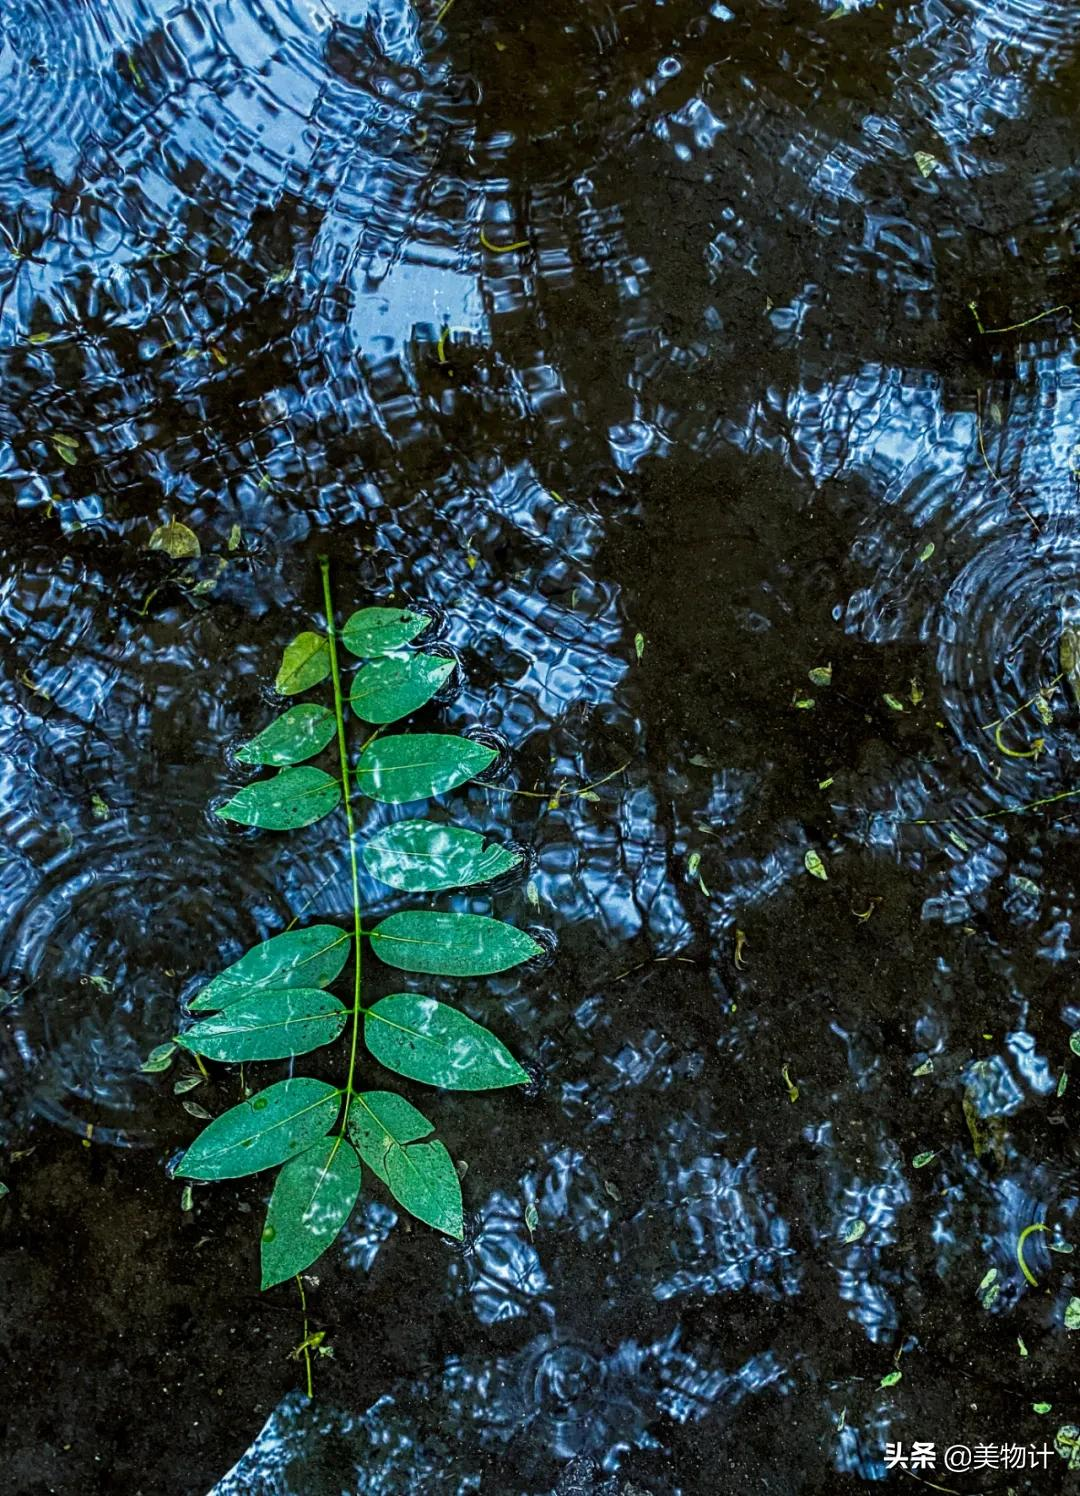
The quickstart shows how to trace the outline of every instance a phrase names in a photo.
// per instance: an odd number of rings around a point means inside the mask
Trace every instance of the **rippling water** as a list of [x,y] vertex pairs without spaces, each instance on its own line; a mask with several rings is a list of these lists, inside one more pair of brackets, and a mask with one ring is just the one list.
[[[938,1489],[1051,1491],[1068,1475],[1060,1452],[1042,1469],[945,1474],[946,1445],[1040,1445],[1080,1417],[1066,1306],[1078,1294],[1079,1197],[1070,1064],[1080,848],[1080,707],[1062,673],[1061,632],[1080,618],[1080,407],[1075,124],[1080,10],[1071,0],[762,0],[502,7],[339,0],[10,0],[0,14],[0,1156],[10,1491],[680,1496],[861,1491],[888,1478],[886,1442],[936,1441]],[[411,1226],[374,1187],[308,1285],[311,1323],[327,1333],[312,1404],[302,1396],[300,1308],[288,1290],[258,1296],[254,1244],[265,1184],[198,1187],[188,1210],[166,1167],[198,1128],[164,1078],[139,1069],[208,974],[306,907],[337,918],[350,901],[335,829],[323,823],[285,839],[235,832],[210,813],[241,776],[230,750],[265,722],[280,646],[320,611],[316,555],[330,548],[343,609],[388,596],[423,605],[464,668],[432,724],[486,729],[506,751],[502,787],[468,792],[469,824],[517,839],[528,871],[500,897],[511,919],[549,932],[547,962],[459,993],[536,1073],[530,1093],[437,1098],[438,1130],[467,1168],[464,1245]],[[146,543],[170,516],[199,535],[198,561],[173,563]],[[237,1098],[224,1070],[197,1093],[215,1113]],[[595,800],[543,795],[603,779]]]

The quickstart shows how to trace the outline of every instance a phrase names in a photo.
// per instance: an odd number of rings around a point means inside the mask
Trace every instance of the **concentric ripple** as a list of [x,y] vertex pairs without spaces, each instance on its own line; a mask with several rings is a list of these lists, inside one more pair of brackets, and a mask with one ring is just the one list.
[[21,4],[5,7],[0,17],[0,184],[9,191],[28,169],[48,167],[67,179],[75,172],[82,151],[94,137],[103,110],[121,86],[106,17],[96,6],[66,4],[63,0],[24,0]]

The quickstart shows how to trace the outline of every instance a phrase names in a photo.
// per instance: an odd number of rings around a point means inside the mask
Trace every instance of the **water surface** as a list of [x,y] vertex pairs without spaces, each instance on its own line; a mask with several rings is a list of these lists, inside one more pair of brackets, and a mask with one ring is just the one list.
[[[1080,1417],[1066,1305],[1079,1292],[1074,1064],[1079,710],[1060,675],[1059,640],[1080,599],[1076,105],[1080,11],[1068,0],[970,0],[504,5],[288,0],[20,0],[0,13],[0,896],[0,1135],[6,1490],[48,1492],[583,1496],[845,1493],[883,1481],[886,1442],[1040,1446]],[[503,917],[550,932],[551,958],[508,977],[439,990],[498,1033],[537,1078],[526,1094],[422,1096],[453,1156],[468,1162],[464,1246],[408,1222],[370,1177],[342,1242],[309,1276],[309,1314],[331,1348],[304,1399],[299,1302],[290,1286],[259,1295],[256,1251],[266,1180],[197,1187],[189,1211],[169,1168],[201,1125],[142,1063],[209,975],[298,913],[343,919],[350,895],[336,822],[285,837],[237,833],[211,811],[245,777],[229,751],[268,721],[281,646],[320,617],[320,552],[330,551],[341,610],[392,597],[430,610],[463,678],[417,725],[489,732],[504,750],[501,785],[541,794],[606,779],[594,799],[467,792],[462,816],[527,848],[528,869],[494,901]],[[1071,1479],[1056,1452],[1044,1470],[923,1471],[939,1488],[1049,1492]],[[146,545],[170,516],[196,531],[202,558],[178,565]],[[196,1095],[215,1113],[239,1099],[238,1075],[222,1066]],[[372,914],[395,906],[373,881],[363,891]]]

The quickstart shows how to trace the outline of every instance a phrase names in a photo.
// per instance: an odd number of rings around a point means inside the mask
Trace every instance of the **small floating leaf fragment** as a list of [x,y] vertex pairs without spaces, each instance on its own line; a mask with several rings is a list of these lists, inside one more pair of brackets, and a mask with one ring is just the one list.
[[823,881],[827,881],[828,877],[824,862],[818,852],[813,849],[808,849],[804,855],[804,865],[808,873]]
[[1060,1427],[1056,1433],[1054,1447],[1059,1456],[1066,1460],[1068,1470],[1080,1469],[1080,1428],[1072,1424],[1065,1424]]
[[1059,660],[1061,672],[1064,676],[1075,703],[1080,707],[1080,632],[1070,624],[1066,624],[1062,630],[1059,641]]
[[910,683],[910,689],[909,698],[913,706],[918,706],[924,698],[925,694],[917,678],[913,677]]
[[18,679],[34,694],[46,701],[52,701],[51,693],[44,687],[38,684],[30,677],[27,671],[23,670],[18,673]]
[[193,1209],[193,1190],[191,1184],[186,1184],[182,1191],[180,1208],[183,1213],[190,1213]]
[[643,633],[639,632],[635,634],[634,642],[636,657],[640,663],[645,650],[646,640]]
[[240,524],[234,523],[231,528],[227,542],[227,549],[231,552],[235,551],[242,542],[242,532]]
[[929,1151],[927,1152],[921,1152],[912,1158],[912,1167],[916,1169],[921,1169],[931,1164],[938,1155],[936,1151]]
[[913,1071],[913,1076],[918,1077],[923,1077],[933,1072],[934,1066],[932,1058],[926,1060]]
[[744,969],[747,964],[743,954],[747,941],[746,932],[736,927],[735,936],[734,963],[737,969]]
[[1017,1343],[1019,1353],[1022,1358],[1027,1358],[1030,1354],[1022,1337],[1017,1336]]
[[798,1101],[800,1094],[799,1088],[793,1081],[790,1074],[790,1066],[786,1063],[782,1068],[781,1073],[788,1091],[789,1099],[793,1104]]
[[532,907],[538,909],[540,905],[540,896],[538,887],[535,880],[529,880],[526,886],[526,894],[528,901]]
[[194,1101],[185,1100],[182,1104],[185,1111],[197,1119],[206,1120],[210,1119],[212,1115],[209,1111]]
[[802,696],[797,692],[793,695],[792,704],[795,708],[803,710],[813,709],[816,705],[815,697]]
[[173,1090],[175,1095],[182,1095],[198,1087],[203,1081],[204,1077],[195,1071],[179,1078],[174,1084]]
[[33,346],[41,346],[48,343],[51,340],[52,334],[48,332],[39,332],[30,335],[28,339],[29,344]]
[[808,674],[809,678],[814,685],[823,687],[831,684],[832,676],[832,667],[831,662],[825,666],[815,667],[809,670]]
[[0,1198],[2,1198],[10,1193],[9,1187],[0,1180]]
[[918,559],[920,563],[924,563],[931,559],[935,552],[936,546],[934,542],[929,542],[923,548],[919,554]]
[[188,527],[180,522],[169,519],[166,523],[154,530],[147,544],[148,549],[163,552],[173,559],[198,558],[201,554],[201,545],[195,533]]
[[140,1067],[141,1071],[148,1073],[157,1073],[166,1071],[170,1066],[178,1046],[172,1041],[154,1047]]
[[706,755],[696,754],[690,757],[688,762],[695,767],[706,768],[712,767],[712,762]]
[[1070,1297],[1066,1306],[1064,1316],[1064,1325],[1067,1330],[1072,1331],[1080,1329],[1080,1297]]
[[866,1221],[858,1218],[848,1223],[842,1237],[842,1244],[852,1244],[860,1240],[868,1230]]
[[977,1292],[977,1296],[984,1308],[988,1311],[992,1309],[1001,1292],[1001,1285],[998,1279],[998,1273],[996,1267],[991,1267],[980,1282]]
[[99,794],[95,792],[91,797],[92,813],[96,819],[103,820],[108,820],[111,815],[111,809],[107,801]]
[[851,911],[859,922],[865,922],[869,920],[882,900],[882,896],[875,896],[870,899],[867,909],[860,911],[853,909]]
[[902,713],[905,709],[903,703],[895,696],[889,693],[883,693],[882,698],[885,703],[893,710]]
[[1014,887],[1035,897],[1039,897],[1041,893],[1039,886],[1032,880],[1024,876],[1018,875],[1010,875],[1010,881]]
[[897,1369],[882,1378],[879,1385],[882,1388],[889,1388],[897,1384],[902,1378],[903,1373]]
[[539,1224],[539,1213],[535,1203],[529,1202],[526,1207],[524,1214],[525,1223],[531,1240]]
[[830,777],[818,782],[818,786],[819,790],[824,790],[832,786],[835,778]]
[[1070,1050],[1076,1055],[1080,1055],[1080,1029],[1070,1034],[1069,1045]]
[[1035,700],[1036,709],[1044,726],[1051,726],[1054,721],[1054,713],[1045,690],[1040,691]]
[[914,160],[922,176],[928,178],[933,175],[940,165],[939,160],[930,153],[917,150],[914,154]]
[[960,850],[965,853],[970,850],[969,846],[963,838],[956,831],[950,830],[946,833],[949,839]]
[[1039,1415],[1044,1415],[1052,1412],[1052,1404],[1045,1402],[1036,1402],[1032,1404],[1032,1410]]

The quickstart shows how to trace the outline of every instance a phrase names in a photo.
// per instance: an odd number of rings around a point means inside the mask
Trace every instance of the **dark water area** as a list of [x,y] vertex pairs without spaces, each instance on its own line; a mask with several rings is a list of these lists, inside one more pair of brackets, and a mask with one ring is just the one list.
[[[1044,1492],[1073,1489],[1080,1423],[1077,1098],[1080,709],[1062,669],[1062,637],[1080,617],[1079,6],[1072,0],[764,0],[421,5],[384,0],[0,0],[0,1175],[1,1491],[193,1495],[820,1496],[879,1488]],[[140,1066],[211,974],[297,915],[346,920],[351,898],[338,818],[283,836],[228,827],[212,810],[250,775],[229,754],[269,719],[281,647],[319,619],[319,553],[330,552],[340,611],[390,599],[424,608],[463,666],[456,686],[415,718],[426,730],[485,730],[504,750],[498,783],[460,796],[462,819],[527,848],[528,866],[497,897],[501,916],[551,935],[549,958],[492,980],[427,984],[495,1031],[536,1078],[529,1090],[421,1097],[466,1178],[463,1244],[409,1221],[370,1174],[342,1239],[306,1277],[310,1327],[326,1334],[306,1400],[294,1286],[259,1293],[258,1244],[268,1177],[183,1189],[170,1170],[200,1127],[184,1098],[217,1115],[242,1096],[231,1066],[185,1098]],[[147,543],[170,517],[199,536],[200,558],[175,562]],[[370,880],[363,893],[373,916],[403,902]],[[446,902],[482,914],[497,902],[482,889]],[[945,1467],[949,1446],[973,1450],[971,1469]],[[373,994],[402,985],[372,962]]]

